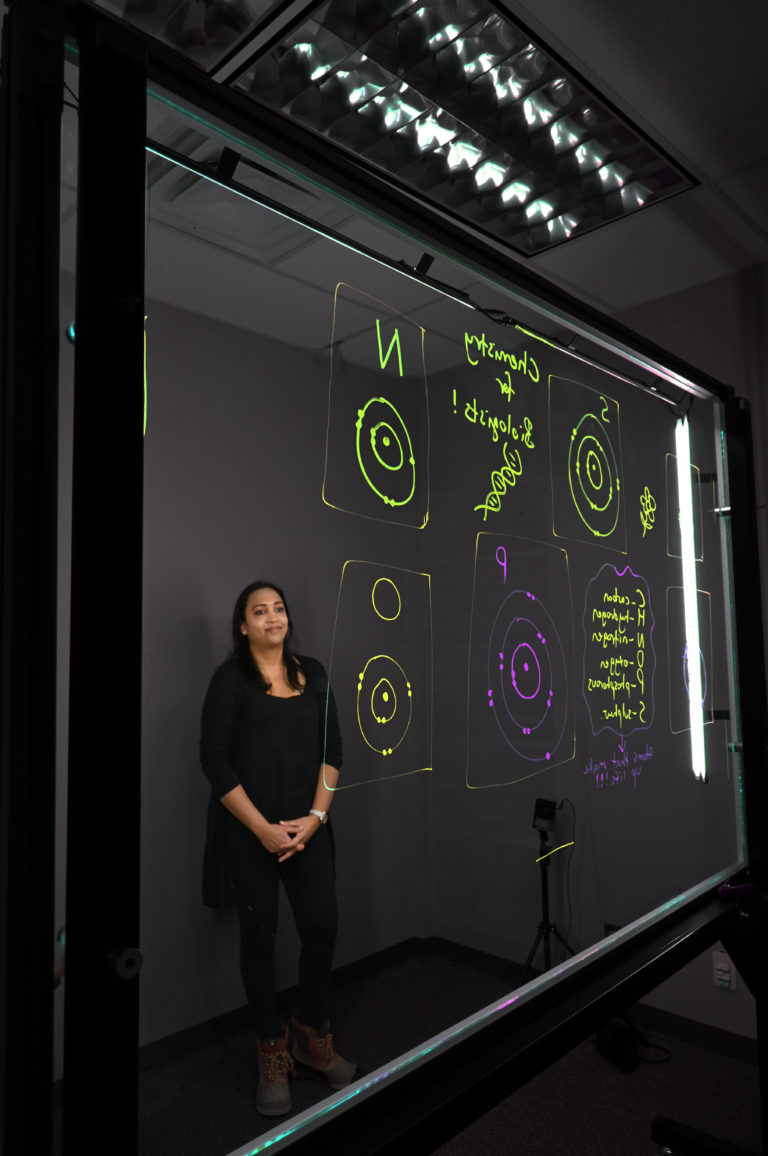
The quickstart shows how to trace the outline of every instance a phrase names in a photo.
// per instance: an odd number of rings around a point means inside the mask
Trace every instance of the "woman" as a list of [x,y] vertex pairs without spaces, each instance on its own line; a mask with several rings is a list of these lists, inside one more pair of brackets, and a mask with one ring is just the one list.
[[[356,1067],[336,1054],[324,1007],[332,965],[337,926],[333,837],[327,816],[341,765],[342,749],[335,704],[323,666],[313,658],[295,655],[289,648],[292,627],[286,599],[277,584],[260,580],[249,585],[237,599],[232,621],[233,653],[214,674],[203,707],[201,745],[202,767],[212,786],[204,874],[204,903],[221,908],[227,879],[233,888],[240,925],[242,976],[258,1046],[259,1070],[257,1109],[266,1116],[286,1114],[292,1108],[287,1074],[296,1075],[294,1059],[337,1091],[351,1081]],[[300,1004],[292,1023],[294,1038],[292,1051],[288,1050],[289,1029],[276,1018],[274,958],[279,883],[282,879],[302,944],[299,964]]]

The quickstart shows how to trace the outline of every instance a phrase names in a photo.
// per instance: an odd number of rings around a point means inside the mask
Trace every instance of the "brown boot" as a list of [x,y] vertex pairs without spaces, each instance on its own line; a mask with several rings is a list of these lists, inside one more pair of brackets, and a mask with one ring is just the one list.
[[258,1040],[258,1054],[259,1080],[256,1105],[257,1111],[266,1116],[274,1116],[286,1114],[291,1111],[291,1097],[287,1077],[289,1073],[295,1077],[296,1073],[293,1060],[287,1049],[288,1027],[284,1025],[284,1037],[270,1040]]
[[302,1024],[293,1016],[292,1024],[295,1037],[292,1053],[296,1061],[308,1068],[324,1082],[328,1083],[332,1089],[339,1090],[347,1086],[353,1079],[357,1065],[343,1059],[335,1050],[328,1022],[324,1023],[321,1036],[312,1028]]

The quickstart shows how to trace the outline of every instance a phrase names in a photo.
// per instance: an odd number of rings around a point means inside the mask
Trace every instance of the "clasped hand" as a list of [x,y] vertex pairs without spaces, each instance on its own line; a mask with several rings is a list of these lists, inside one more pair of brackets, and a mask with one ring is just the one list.
[[306,845],[320,826],[320,820],[315,816],[310,815],[296,820],[282,821],[278,824],[270,824],[268,828],[261,839],[263,845],[269,852],[278,855],[278,862],[283,862],[291,858],[296,852],[304,850]]

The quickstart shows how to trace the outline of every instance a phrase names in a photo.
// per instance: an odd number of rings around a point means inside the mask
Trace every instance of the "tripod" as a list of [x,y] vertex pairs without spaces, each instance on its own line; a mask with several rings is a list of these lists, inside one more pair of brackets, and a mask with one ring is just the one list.
[[547,839],[548,831],[539,829],[542,902],[542,919],[539,924],[537,936],[530,951],[517,987],[522,986],[526,981],[539,946],[543,939],[545,971],[549,971],[551,967],[551,951],[550,936],[554,935],[555,939],[572,955],[576,954],[566,940],[559,932],[555,923],[550,921],[549,908],[548,870],[550,861],[549,856],[550,848]]

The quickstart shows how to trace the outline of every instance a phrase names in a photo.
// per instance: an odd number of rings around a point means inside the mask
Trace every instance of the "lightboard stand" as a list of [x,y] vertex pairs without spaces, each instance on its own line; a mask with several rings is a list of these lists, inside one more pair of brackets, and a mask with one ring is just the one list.
[[550,920],[549,905],[549,878],[548,873],[551,849],[548,842],[548,830],[539,829],[540,847],[540,860],[542,903],[542,919],[539,924],[537,934],[524,966],[523,971],[517,986],[523,986],[527,979],[540,944],[543,940],[545,971],[549,971],[551,967],[551,935],[557,940],[570,955],[576,954],[565,938],[559,931],[555,923]]

